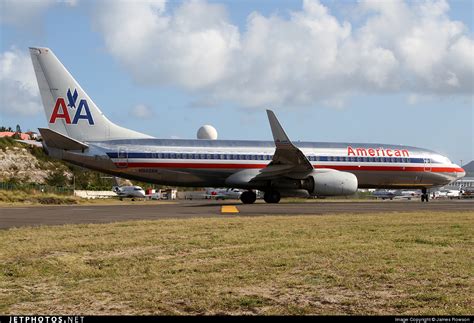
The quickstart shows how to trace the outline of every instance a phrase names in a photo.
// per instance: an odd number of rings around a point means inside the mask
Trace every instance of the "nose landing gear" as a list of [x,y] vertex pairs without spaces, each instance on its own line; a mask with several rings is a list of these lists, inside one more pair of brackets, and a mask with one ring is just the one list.
[[424,188],[422,190],[421,198],[421,202],[428,202],[429,200],[429,193],[428,195],[427,190],[428,189]]

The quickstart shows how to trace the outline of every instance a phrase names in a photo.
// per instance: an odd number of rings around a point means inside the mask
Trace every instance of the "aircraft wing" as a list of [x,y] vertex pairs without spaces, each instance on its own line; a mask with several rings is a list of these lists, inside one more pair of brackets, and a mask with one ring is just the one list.
[[274,114],[271,110],[267,110],[267,113],[276,148],[275,152],[270,163],[264,169],[247,169],[233,174],[228,177],[225,182],[230,187],[234,186],[239,187],[260,182],[264,182],[270,180],[285,178],[298,179],[304,179],[312,172],[318,171],[321,172],[327,172],[327,169],[315,170],[302,151],[293,144],[288,137]]
[[313,167],[302,151],[293,144],[288,137],[272,110],[267,110],[268,117],[276,148],[272,161],[253,178],[252,181],[265,180],[284,176],[294,178],[306,177],[313,169]]

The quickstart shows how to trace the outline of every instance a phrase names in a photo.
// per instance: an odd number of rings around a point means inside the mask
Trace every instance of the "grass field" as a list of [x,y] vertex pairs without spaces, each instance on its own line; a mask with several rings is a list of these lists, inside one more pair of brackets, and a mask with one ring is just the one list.
[[266,217],[240,217],[126,222],[96,225],[76,225],[0,230],[0,313],[5,314],[307,314],[452,314],[465,315],[474,313],[474,258],[474,212],[453,213],[403,213],[356,215]]

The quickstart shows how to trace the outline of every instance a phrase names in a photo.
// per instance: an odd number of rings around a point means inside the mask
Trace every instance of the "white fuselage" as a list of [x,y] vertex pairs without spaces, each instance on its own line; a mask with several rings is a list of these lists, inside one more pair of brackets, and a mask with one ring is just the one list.
[[[62,157],[68,161],[122,177],[161,184],[180,186],[226,187],[225,178],[237,172],[248,169],[263,169],[271,160],[275,150],[273,141],[191,140],[142,139],[89,142],[90,150],[84,153],[65,152]],[[377,144],[297,142],[295,144],[304,154],[315,169],[322,168],[333,169],[352,173],[357,177],[359,188],[427,188],[445,185],[465,175],[464,170],[451,162],[445,157],[432,151],[413,147]],[[258,185],[252,188],[260,189]]]

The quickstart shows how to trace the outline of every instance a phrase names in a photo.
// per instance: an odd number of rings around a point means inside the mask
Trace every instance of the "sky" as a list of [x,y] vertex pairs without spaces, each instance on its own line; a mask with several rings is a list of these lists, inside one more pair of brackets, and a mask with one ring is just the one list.
[[474,3],[470,1],[375,1],[259,0],[119,1],[63,0],[23,1],[0,0],[0,125],[15,127],[18,123],[24,130],[47,126],[28,50],[29,46],[49,47],[109,119],[118,124],[160,138],[195,138],[199,127],[208,123],[216,128],[220,139],[272,140],[265,109],[273,109],[292,141],[362,142],[409,145],[434,150],[447,156],[455,163],[466,163],[474,158]]

